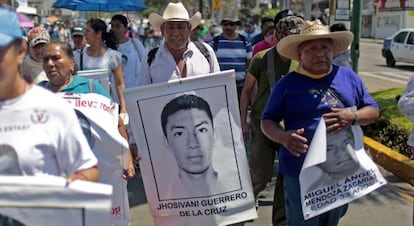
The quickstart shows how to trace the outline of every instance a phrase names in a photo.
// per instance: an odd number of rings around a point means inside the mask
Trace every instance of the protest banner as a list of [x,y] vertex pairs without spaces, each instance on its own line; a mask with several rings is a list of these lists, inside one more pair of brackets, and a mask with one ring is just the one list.
[[313,137],[299,176],[303,214],[305,220],[321,214],[357,199],[371,192],[387,183],[376,165],[367,154],[364,148],[363,141],[363,133],[359,124],[334,133],[326,132],[325,120],[321,119]]
[[87,226],[110,225],[110,215],[107,213],[111,206],[111,202],[112,186],[103,184],[77,180],[66,186],[66,178],[51,176],[0,176],[0,225],[21,226],[50,226],[54,225],[65,226]]
[[120,134],[118,130],[118,104],[104,96],[94,93],[83,94],[63,93],[58,93],[73,106],[77,115],[83,131],[92,149],[98,160],[100,174],[98,182],[113,185],[113,191],[111,212],[113,224],[128,224],[130,220],[127,186],[127,181],[122,178],[123,171],[127,165],[128,143]]
[[227,225],[252,219],[257,218],[246,153],[241,130],[234,70],[200,76],[190,77],[183,79],[128,89],[124,92],[131,125],[135,139],[137,143],[140,157],[140,167],[148,203],[156,225],[160,226],[187,225]]

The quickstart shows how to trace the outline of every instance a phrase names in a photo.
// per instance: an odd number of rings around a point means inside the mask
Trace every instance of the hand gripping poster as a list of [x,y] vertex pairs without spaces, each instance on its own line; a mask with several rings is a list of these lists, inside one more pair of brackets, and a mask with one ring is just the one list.
[[126,224],[130,223],[129,206],[127,188],[127,181],[122,178],[123,171],[126,167],[128,150],[128,143],[120,134],[118,130],[118,105],[114,102],[106,97],[95,93],[82,94],[64,93],[58,93],[73,106],[81,126],[91,148],[98,160],[100,173],[98,182],[111,185],[113,186],[112,205],[108,212],[112,217],[112,224]]
[[111,206],[111,202],[112,186],[103,184],[77,180],[67,185],[65,178],[52,176],[0,176],[0,225],[19,226],[85,226],[110,225],[110,216],[107,211]]
[[200,76],[190,77],[184,79],[129,89],[124,92],[134,137],[137,142],[140,159],[140,167],[149,206],[156,226],[211,225],[227,225],[252,219],[257,218],[246,153],[241,130],[234,70]]
[[305,220],[321,214],[357,199],[365,195],[386,184],[386,181],[378,169],[376,165],[367,154],[364,148],[363,141],[363,132],[359,125],[350,127],[335,133],[326,132],[326,126],[323,118],[319,123],[316,131],[312,140],[299,176],[303,214]]

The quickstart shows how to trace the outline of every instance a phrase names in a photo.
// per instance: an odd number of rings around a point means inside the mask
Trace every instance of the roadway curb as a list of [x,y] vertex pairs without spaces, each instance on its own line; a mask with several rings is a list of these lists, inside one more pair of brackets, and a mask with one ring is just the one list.
[[376,141],[368,137],[364,137],[364,144],[369,150],[371,154],[373,161],[380,165],[387,170],[391,172],[395,175],[400,177],[410,184],[414,186],[414,161],[396,151],[395,151]]

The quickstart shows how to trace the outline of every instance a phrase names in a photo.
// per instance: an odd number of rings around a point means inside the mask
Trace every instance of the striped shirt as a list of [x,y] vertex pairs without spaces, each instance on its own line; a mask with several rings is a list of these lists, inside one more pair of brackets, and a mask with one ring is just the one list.
[[[222,33],[219,37],[217,45],[216,54],[220,67],[221,71],[233,69],[235,70],[237,83],[243,83],[245,79],[246,75],[247,67],[246,62],[252,58],[252,47],[250,41],[246,38],[245,42],[241,39],[239,34],[236,39],[226,39]],[[214,40],[212,40],[208,43],[214,48]]]

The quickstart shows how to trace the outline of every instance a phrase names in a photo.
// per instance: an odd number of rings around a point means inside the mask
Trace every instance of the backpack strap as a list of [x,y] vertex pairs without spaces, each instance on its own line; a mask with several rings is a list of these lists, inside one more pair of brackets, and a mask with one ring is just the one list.
[[147,62],[150,67],[152,63],[152,61],[153,61],[158,50],[158,47],[156,47],[152,49],[148,52],[148,57]]
[[80,70],[83,70],[83,52],[84,48],[81,48],[80,53],[80,63],[79,61],[80,65],[78,66],[80,66]]
[[267,62],[267,72],[269,84],[270,89],[271,91],[275,82],[276,73],[275,69],[274,56],[274,48],[272,48],[268,51],[266,52]]
[[213,38],[213,48],[216,52],[217,50],[217,49],[219,41],[220,35],[216,36]]
[[91,93],[95,93],[95,89],[94,80],[92,79],[88,79],[89,81],[88,80],[89,84],[89,92]]
[[243,42],[245,48],[247,45],[247,41],[245,36],[240,34],[238,34],[239,37]]
[[200,51],[207,60],[210,66],[210,72],[212,72],[212,67],[210,59],[210,55],[207,49],[203,43],[199,41],[193,41],[193,42],[195,45]]

